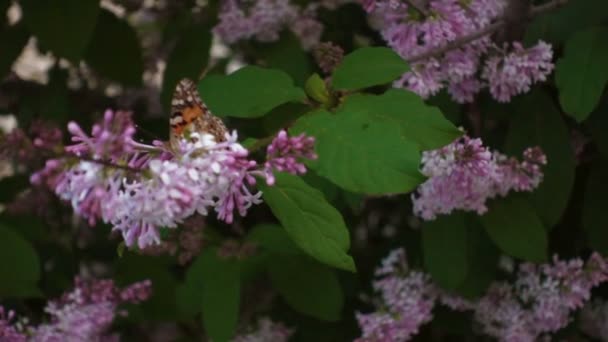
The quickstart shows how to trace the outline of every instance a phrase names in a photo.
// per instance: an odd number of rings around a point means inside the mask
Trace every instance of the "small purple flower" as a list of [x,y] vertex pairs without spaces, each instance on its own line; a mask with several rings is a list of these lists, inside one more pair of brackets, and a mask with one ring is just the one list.
[[298,160],[304,159],[315,160],[317,156],[314,151],[314,138],[304,134],[294,137],[288,137],[286,130],[281,130],[267,148],[267,160],[265,164],[265,171],[267,183],[270,185],[274,184],[274,178],[272,174],[273,170],[295,174],[304,174],[307,170],[305,165]]
[[29,326],[25,321],[20,325],[24,332],[16,329],[14,324],[9,324],[14,318],[14,313],[10,310],[7,315],[0,305],[0,341],[30,341],[35,342],[64,341],[117,341],[117,335],[111,334],[110,329],[115,316],[125,316],[128,312],[118,309],[119,305],[125,303],[140,303],[148,299],[151,293],[151,282],[148,280],[136,283],[122,289],[116,287],[112,280],[84,281],[77,277],[75,281],[75,286],[73,290],[64,294],[61,298],[48,302],[44,311],[50,316],[47,322],[36,326]]
[[491,152],[488,148],[484,147],[480,139],[472,139],[466,136],[441,149],[424,152],[422,158],[422,173],[430,179],[419,186],[412,198],[414,206],[414,213],[425,220],[432,220],[439,214],[448,214],[455,210],[474,211],[481,215],[487,210],[486,201],[497,196],[504,196],[511,191],[532,191],[538,187],[543,178],[541,167],[547,163],[546,157],[538,147],[527,149],[524,153],[524,161],[520,163],[514,158],[509,158],[497,152]]
[[408,270],[404,249],[398,249],[391,252],[387,258],[382,261],[382,266],[376,270],[376,279],[373,284],[375,291],[379,293],[382,302],[380,311],[367,314],[357,313],[356,317],[362,332],[362,337],[356,340],[361,342],[368,341],[404,341],[408,340],[418,333],[419,327],[433,319],[432,312],[438,293],[437,289],[431,281],[430,276],[421,272]]
[[88,136],[80,127],[77,123],[71,121],[68,125],[68,129],[72,135],[72,141],[77,144],[65,147],[67,151],[79,156],[84,155],[107,160],[118,160],[126,154],[132,152],[134,143],[133,136],[136,131],[135,126],[131,119],[131,113],[122,111],[114,112],[108,109],[104,115],[103,121],[93,126],[91,132],[91,136]]
[[513,96],[524,93],[529,91],[532,84],[539,82],[546,81],[547,77],[552,71],[554,67],[552,61],[553,53],[550,45],[542,41],[535,46],[526,50],[520,43],[513,43],[513,52],[502,55],[491,57],[487,60],[483,71],[482,76],[489,84],[491,94],[500,102],[509,102]]

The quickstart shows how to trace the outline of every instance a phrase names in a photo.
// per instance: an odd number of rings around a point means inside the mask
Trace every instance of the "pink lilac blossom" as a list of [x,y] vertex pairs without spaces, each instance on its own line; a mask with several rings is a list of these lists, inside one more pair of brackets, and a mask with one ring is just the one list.
[[362,336],[355,341],[405,341],[417,334],[420,326],[432,320],[432,312],[438,293],[436,288],[432,283],[429,275],[421,272],[409,270],[403,249],[397,249],[389,254],[376,271],[376,279],[373,284],[374,290],[379,293],[382,302],[380,311],[365,314],[357,313],[356,317],[362,330]]
[[4,307],[0,306],[0,341],[23,342],[27,342],[27,337],[23,329],[23,325],[19,324],[16,317],[15,312],[11,310],[6,310]]
[[22,332],[16,330],[16,326],[7,324],[13,319],[14,314],[10,311],[7,317],[2,316],[5,309],[0,307],[0,339],[10,341],[30,341],[34,342],[67,341],[118,341],[118,336],[109,333],[109,329],[115,317],[127,315],[126,311],[118,310],[118,305],[125,303],[140,303],[148,299],[151,293],[151,284],[149,280],[139,282],[122,289],[116,287],[113,280],[84,281],[76,277],[74,290],[64,294],[60,299],[48,302],[45,311],[49,316],[48,322],[35,326],[21,326]]
[[430,178],[417,188],[416,192],[412,196],[414,213],[425,220],[434,220],[438,214],[448,214],[455,210],[474,211],[481,215],[487,210],[486,201],[497,196],[504,196],[511,191],[532,191],[539,185],[543,177],[541,166],[547,163],[546,157],[538,147],[527,149],[524,153],[524,159],[521,163],[514,158],[509,158],[497,152],[491,152],[487,147],[483,146],[481,139],[473,139],[465,135],[451,144],[436,150],[423,152],[421,173]]
[[260,318],[256,328],[250,332],[244,333],[237,336],[233,339],[233,342],[264,342],[268,341],[277,342],[287,342],[293,333],[293,329],[288,328],[279,322],[274,322],[267,318]]
[[[456,102],[463,103],[473,102],[475,94],[488,87],[493,97],[502,102],[508,102],[514,96],[528,91],[533,83],[545,81],[553,69],[551,45],[541,41],[536,45],[527,49],[517,42],[506,44],[500,48],[486,35],[449,51],[429,57],[417,60],[412,63],[412,70],[395,82],[393,86],[406,88],[425,98],[435,95],[442,89],[447,87],[448,92]],[[426,3],[424,13],[410,7],[405,1],[395,0],[381,0],[375,1],[363,0],[362,5],[370,14],[370,20],[390,47],[406,60],[417,57],[484,29],[498,19],[502,14],[506,6],[506,0],[475,0],[469,1],[447,0],[433,0]]]
[[588,303],[581,311],[579,316],[580,328],[585,334],[602,341],[608,341],[608,301],[597,299]]
[[316,18],[317,4],[311,4],[304,9],[288,0],[228,0],[223,3],[219,15],[219,23],[214,27],[214,31],[226,44],[233,44],[241,40],[255,39],[261,42],[272,42],[278,40],[282,30],[288,28],[298,37],[303,48],[310,49],[319,42],[324,27]]
[[[397,249],[389,254],[375,273],[380,278],[374,281],[374,289],[380,293],[381,303],[375,312],[365,314],[357,313],[356,317],[362,330],[362,337],[357,341],[408,341],[414,336],[422,325],[432,320],[432,311],[435,305],[439,303],[457,311],[472,311],[474,322],[481,332],[500,341],[511,342],[519,341],[532,342],[543,336],[555,333],[569,324],[575,311],[582,308],[590,299],[592,289],[608,280],[608,262],[597,253],[592,254],[585,264],[580,258],[564,261],[554,257],[553,262],[539,265],[528,263],[521,264],[513,282],[503,281],[491,284],[485,295],[478,300],[469,300],[444,291],[437,286],[427,274],[417,271],[408,271],[404,249]],[[583,310],[583,314],[595,317],[599,309],[595,306]],[[595,327],[603,327],[590,319],[587,326],[595,335],[599,330]]]
[[270,185],[274,182],[273,170],[300,174],[306,172],[306,167],[297,159],[314,157],[313,146],[315,139],[303,136],[288,138],[286,132],[282,131],[269,148],[268,158],[263,168],[258,167],[256,161],[249,159],[249,152],[237,142],[237,133],[227,134],[225,142],[216,143],[213,135],[193,133],[181,140],[172,151],[162,144],[147,145],[133,141],[134,127],[128,112],[106,112],[102,122],[94,126],[90,137],[73,121],[68,126],[75,144],[65,147],[62,158],[48,160],[44,169],[32,175],[31,180],[33,184],[46,184],[62,199],[70,203],[76,213],[84,218],[92,225],[99,220],[113,225],[115,231],[119,231],[128,247],[136,245],[141,249],[161,243],[159,227],[175,228],[193,214],[208,215],[210,210],[215,210],[219,219],[229,223],[233,221],[235,211],[243,217],[252,205],[261,203],[261,193],[253,189],[256,183],[256,175],[266,179]]
[[306,173],[306,166],[300,161],[305,159],[314,160],[317,156],[314,151],[314,138],[301,134],[295,137],[288,137],[286,130],[281,130],[267,148],[267,160],[265,164],[266,180],[269,185],[274,184],[274,178],[272,174],[273,170],[295,174],[302,174]]
[[527,263],[521,264],[514,284],[504,283],[496,283],[491,286],[487,293],[476,305],[474,317],[484,333],[496,338],[501,341],[534,341],[542,335],[555,332],[567,326],[571,321],[572,313],[576,310],[581,309],[591,296],[591,290],[602,283],[608,281],[608,264],[599,254],[593,253],[586,263],[579,259],[565,261],[554,258],[552,263],[537,265]]
[[488,82],[490,91],[494,98],[501,102],[509,102],[512,96],[528,92],[534,83],[546,81],[547,77],[552,71],[554,66],[551,62],[553,55],[552,49],[550,45],[542,41],[533,47],[526,50],[520,43],[514,42],[512,52],[505,52],[504,55],[498,55],[488,58],[483,70],[482,77]]

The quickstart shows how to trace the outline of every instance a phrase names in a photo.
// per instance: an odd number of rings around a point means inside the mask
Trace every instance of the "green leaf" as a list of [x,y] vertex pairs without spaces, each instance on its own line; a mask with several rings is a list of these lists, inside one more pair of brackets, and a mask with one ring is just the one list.
[[391,89],[381,95],[376,96],[359,94],[348,97],[337,113],[345,113],[349,115],[354,115],[351,113],[365,112],[375,121],[385,123],[399,127],[402,139],[417,143],[421,150],[430,150],[442,147],[452,142],[464,133],[446,119],[438,108],[425,104],[419,96],[409,91],[397,89]]
[[541,40],[559,44],[565,42],[573,33],[592,26],[600,24],[608,18],[608,3],[604,0],[578,0],[576,1],[569,1],[566,5],[559,9],[536,16],[532,22],[528,25],[524,40],[525,44],[534,44]]
[[322,104],[327,108],[331,105],[330,99],[331,99],[330,95],[324,80],[317,74],[315,73],[308,78],[305,84],[305,89],[306,93],[309,97]]
[[419,171],[420,152],[415,144],[406,140],[401,137],[399,127],[376,121],[373,117],[364,112],[355,112],[331,114],[326,111],[320,110],[300,118],[292,129],[292,133],[304,132],[315,137],[315,148],[319,157],[317,161],[309,164],[319,175],[327,178],[337,185],[352,192],[371,194],[406,193],[413,189],[425,179]]
[[[43,48],[51,49],[56,55],[64,57],[74,63],[79,61],[89,42],[95,27],[100,9],[98,0],[24,0],[20,2],[22,8],[24,21]],[[111,54],[111,51],[105,51],[105,55]]]
[[344,301],[343,294],[336,275],[333,270],[308,258],[301,256],[281,256],[268,263],[269,274],[273,285],[285,301],[296,311],[326,321],[339,321]]
[[202,294],[202,304],[203,322],[205,329],[212,340],[216,342],[222,342],[230,340],[235,332],[238,320],[240,301],[240,266],[238,262],[234,260],[228,260],[219,258],[216,249],[209,249],[200,256],[192,267],[199,268],[203,283]]
[[257,224],[248,235],[247,239],[274,253],[281,254],[294,254],[299,255],[303,253],[294,243],[287,234],[283,227],[273,224]]
[[547,157],[548,164],[542,167],[544,175],[543,180],[537,189],[531,193],[530,198],[544,224],[550,228],[559,222],[568,204],[574,183],[576,162],[570,142],[570,135],[566,124],[562,118],[559,111],[546,93],[537,90],[515,100],[512,109],[510,124],[505,143],[505,151],[521,159],[523,150],[532,146],[540,146]]
[[19,25],[3,28],[0,25],[0,79],[3,79],[9,72],[13,64],[22,51],[27,42],[29,37],[29,33],[20,23]]
[[454,214],[441,216],[434,220],[424,223],[422,229],[422,244],[424,255],[424,263],[425,267],[430,273],[432,277],[442,288],[451,289],[455,289],[463,283],[468,273],[467,244],[467,227],[465,223],[465,215],[462,213],[452,213]]
[[607,206],[606,195],[608,192],[608,183],[605,176],[608,175],[608,161],[604,160],[599,160],[599,162],[593,164],[591,170],[587,183],[583,203],[584,203],[582,217],[582,221],[587,237],[588,244],[590,248],[599,252],[608,257],[608,222],[605,217]]
[[[212,37],[208,26],[204,25],[194,25],[184,30],[179,36],[179,39],[168,58],[163,80],[161,99],[163,106],[168,110],[173,93],[178,82],[183,78],[189,78],[196,82],[208,63]],[[205,101],[205,94],[202,94]]]
[[420,149],[435,149],[450,143],[463,133],[442,116],[436,108],[428,106],[415,94],[401,90],[391,90],[379,96],[367,95],[355,95],[348,97],[335,114],[320,110],[301,117],[291,129],[292,133],[306,132],[316,138],[316,150],[319,156],[318,162],[309,164],[319,175],[328,178],[334,183],[350,191],[371,194],[402,193],[410,191],[425,180],[419,172]]
[[205,102],[214,114],[218,116],[229,116],[245,118],[261,117],[277,106],[288,102],[305,100],[305,93],[299,88],[295,87],[290,77],[282,71],[251,66],[246,66],[227,76],[211,75],[203,79],[199,85],[199,89]]
[[354,260],[345,252],[349,249],[350,241],[349,233],[340,213],[326,201],[322,193],[308,185],[298,177],[287,174],[277,174],[275,186],[268,186],[260,184],[263,192],[264,199],[294,242],[306,253],[318,260],[329,265],[355,272]]
[[467,241],[466,254],[467,252],[467,276],[454,292],[470,299],[482,297],[486,292],[488,287],[495,281],[500,255],[502,254],[492,241],[481,224],[479,218],[476,214],[466,213],[465,222],[467,229],[466,237]]
[[143,71],[143,58],[139,40],[135,31],[127,22],[120,19],[110,12],[106,10],[102,10],[99,16],[92,38],[93,43],[91,43],[85,53],[85,58],[91,67],[104,76],[129,86],[138,86],[141,84]]
[[332,77],[333,87],[337,89],[348,90],[354,90],[388,83],[398,78],[410,70],[408,63],[404,60],[391,49],[384,47],[367,47],[358,49],[344,57],[343,61],[336,69]]
[[37,284],[40,278],[40,264],[37,253],[31,244],[10,228],[6,226],[0,225],[0,280],[0,297],[25,297],[38,296],[40,293],[37,287]]
[[559,97],[562,108],[578,122],[585,120],[598,104],[608,79],[608,66],[605,62],[608,58],[608,42],[605,38],[608,34],[608,27],[594,27],[574,34],[566,43],[564,55],[556,64],[556,84],[559,90]]
[[548,244],[546,231],[534,210],[528,201],[521,197],[512,195],[508,197],[492,201],[487,212],[480,219],[486,231],[492,240],[502,251],[511,256],[525,260],[535,262],[541,262],[546,260]]

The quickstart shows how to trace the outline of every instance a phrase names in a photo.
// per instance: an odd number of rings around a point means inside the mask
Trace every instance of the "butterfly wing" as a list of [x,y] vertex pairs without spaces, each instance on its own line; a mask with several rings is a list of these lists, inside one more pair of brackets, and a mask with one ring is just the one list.
[[215,137],[216,142],[221,142],[226,140],[225,135],[227,132],[227,128],[220,119],[212,115],[210,111],[203,102],[194,83],[188,79],[182,79],[176,87],[171,103],[172,107],[170,121],[170,144],[175,151],[178,140],[187,132],[197,132],[210,134]]

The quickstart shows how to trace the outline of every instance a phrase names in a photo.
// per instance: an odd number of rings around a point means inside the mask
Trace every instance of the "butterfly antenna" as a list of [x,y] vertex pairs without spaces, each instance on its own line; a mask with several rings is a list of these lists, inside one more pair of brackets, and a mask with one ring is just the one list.
[[211,69],[210,65],[206,65],[200,74],[198,78],[198,82],[200,82],[207,74],[210,70]]

